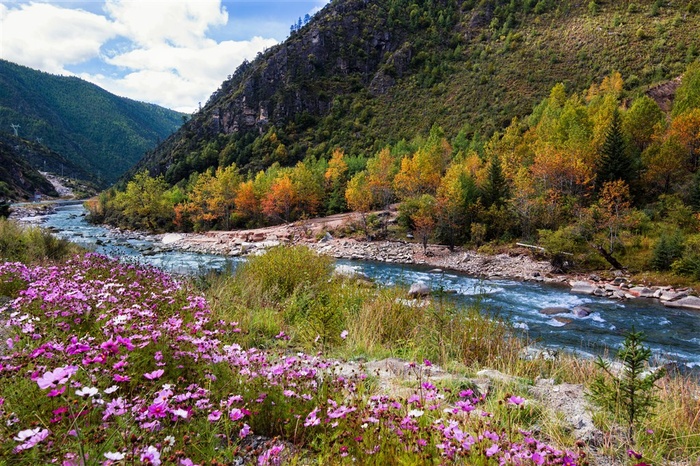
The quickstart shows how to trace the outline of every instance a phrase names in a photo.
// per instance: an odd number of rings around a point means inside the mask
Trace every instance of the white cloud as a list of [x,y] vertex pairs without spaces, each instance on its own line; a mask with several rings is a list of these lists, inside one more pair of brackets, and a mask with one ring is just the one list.
[[209,97],[244,59],[251,60],[260,51],[275,44],[275,40],[256,37],[248,41],[226,41],[218,43],[210,40],[204,41],[199,48],[185,48],[162,45],[147,49],[137,49],[106,60],[108,63],[131,70],[125,77],[118,79],[96,75],[83,75],[82,78],[109,89],[116,94],[128,96],[135,99],[153,102],[177,110],[189,112],[194,111],[200,101],[203,105]]
[[164,2],[160,1],[107,0],[105,4],[105,11],[119,26],[122,35],[131,39],[139,46],[148,48],[166,43],[182,47],[196,47],[205,39],[207,30],[212,26],[225,25],[228,21],[228,14],[221,6],[220,0],[181,0]]
[[4,59],[49,72],[67,74],[64,66],[83,62],[99,55],[100,48],[103,43],[116,35],[114,25],[103,16],[98,15],[81,10],[61,8],[48,4],[40,3],[22,4],[18,9],[3,7],[1,16],[2,42],[1,55]]
[[[247,40],[217,42],[207,36],[209,29],[227,25],[229,14],[219,0],[171,0],[165,1],[105,0],[104,7],[105,16],[49,3],[0,4],[0,18],[2,30],[0,54],[4,59],[53,73],[68,74],[71,65],[80,65],[97,58],[114,68],[114,72],[105,72],[104,68],[93,71],[86,65],[79,76],[100,86],[115,94],[154,103],[183,111],[194,111],[200,101],[204,103],[228,75],[232,74],[244,59],[252,60],[258,52],[277,44],[276,40],[257,37]],[[104,45],[114,38],[119,39],[118,48],[109,49]]]

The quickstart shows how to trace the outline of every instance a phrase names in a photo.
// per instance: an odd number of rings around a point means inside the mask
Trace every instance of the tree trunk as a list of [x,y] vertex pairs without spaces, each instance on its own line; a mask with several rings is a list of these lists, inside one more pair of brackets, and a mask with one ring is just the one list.
[[617,270],[621,270],[626,268],[604,248],[600,246],[595,244],[591,244],[592,247],[601,254],[610,265]]

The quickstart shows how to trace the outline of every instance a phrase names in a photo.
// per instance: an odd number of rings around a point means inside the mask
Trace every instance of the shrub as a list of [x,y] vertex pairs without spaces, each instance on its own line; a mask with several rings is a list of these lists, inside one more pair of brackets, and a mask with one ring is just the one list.
[[305,246],[279,246],[270,249],[263,255],[251,258],[237,270],[236,274],[241,283],[270,299],[281,300],[288,298],[300,287],[314,287],[330,279],[333,268],[331,258],[319,255]]

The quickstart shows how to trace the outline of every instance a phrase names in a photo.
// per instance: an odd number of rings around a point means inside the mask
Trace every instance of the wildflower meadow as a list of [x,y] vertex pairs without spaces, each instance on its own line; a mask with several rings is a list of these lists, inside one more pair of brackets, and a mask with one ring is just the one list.
[[240,328],[236,321],[214,320],[207,300],[190,285],[155,269],[129,265],[88,252],[59,265],[26,265],[11,262],[0,265],[0,296],[10,296],[0,308],[0,459],[12,464],[112,465],[125,464],[347,464],[458,464],[575,465],[587,462],[583,453],[556,449],[519,427],[528,415],[528,400],[512,395],[501,400],[499,416],[486,410],[485,396],[470,387],[436,386],[430,378],[431,361],[409,363],[407,369],[418,374],[408,396],[383,393],[372,382],[373,376],[359,371],[347,376],[340,361],[279,346],[264,350],[239,346]]

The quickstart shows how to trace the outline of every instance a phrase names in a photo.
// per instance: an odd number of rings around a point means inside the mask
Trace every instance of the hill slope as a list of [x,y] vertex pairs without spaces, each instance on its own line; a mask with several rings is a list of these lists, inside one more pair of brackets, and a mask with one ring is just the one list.
[[335,0],[283,43],[261,54],[254,62],[244,64],[214,94],[202,110],[168,140],[146,156],[134,171],[147,167],[152,174],[164,174],[171,184],[209,167],[234,163],[252,172],[276,162],[289,166],[309,155],[328,157],[335,146],[352,155],[370,155],[387,144],[426,133],[437,122],[452,137],[463,129],[469,138],[475,131],[487,137],[506,126],[514,116],[527,115],[558,81],[579,92],[616,70],[622,72],[629,95],[641,94],[650,84],[676,77],[698,54],[697,31],[700,26],[699,7],[686,1],[651,2],[594,2],[538,0],[428,1],[390,0]]
[[115,96],[100,88],[78,78],[57,76],[31,69],[0,59],[0,132],[13,134],[12,125],[19,125],[18,136],[31,140],[37,140],[95,176],[110,184],[142,157],[144,153],[173,132],[182,124],[182,114],[154,105]]
[[15,138],[8,138],[0,135],[0,200],[27,200],[32,198],[35,193],[52,196],[59,196],[52,184],[21,156],[27,153],[29,146]]

